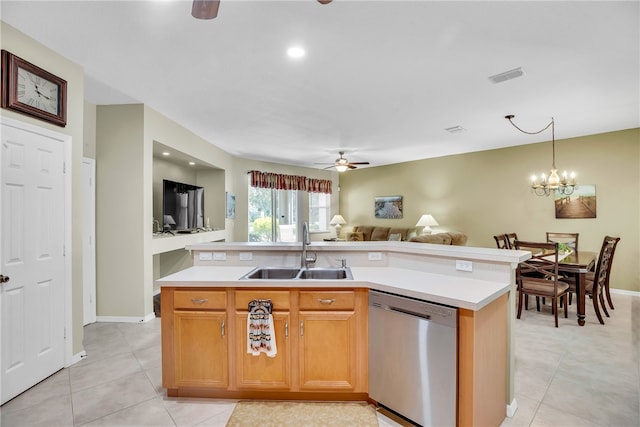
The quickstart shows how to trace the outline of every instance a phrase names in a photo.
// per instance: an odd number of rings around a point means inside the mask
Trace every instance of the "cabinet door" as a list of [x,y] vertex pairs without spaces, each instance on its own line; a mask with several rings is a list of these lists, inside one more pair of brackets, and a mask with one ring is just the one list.
[[356,317],[353,311],[340,311],[306,312],[300,311],[300,352],[299,356],[300,366],[300,387],[304,390],[354,390],[356,386],[357,341],[356,336]]
[[264,353],[254,356],[247,352],[247,340],[248,336],[247,327],[248,312],[236,312],[236,339],[235,348],[236,354],[237,386],[241,389],[290,389],[290,366],[291,360],[290,355],[289,332],[290,317],[289,312],[274,312],[273,316],[277,353],[274,357],[269,357]]
[[174,314],[175,386],[212,387],[226,388],[228,384],[228,374],[226,324],[226,312],[184,312],[176,311]]

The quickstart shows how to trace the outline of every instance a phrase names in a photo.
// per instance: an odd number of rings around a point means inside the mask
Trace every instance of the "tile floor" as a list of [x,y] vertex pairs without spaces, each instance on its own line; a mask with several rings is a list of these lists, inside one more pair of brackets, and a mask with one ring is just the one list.
[[[616,308],[604,326],[598,324],[590,304],[587,308],[587,324],[583,327],[576,326],[574,306],[570,307],[569,319],[560,318],[560,328],[554,328],[551,313],[531,310],[516,321],[516,357],[515,390],[519,408],[514,417],[505,419],[503,426],[640,426],[640,298],[616,293],[613,297]],[[0,426],[225,426],[236,402],[205,399],[179,399],[167,398],[161,384],[160,321],[156,320],[145,324],[97,323],[85,327],[85,347],[88,357],[70,368],[64,369],[0,407]],[[380,427],[397,425],[380,414]]]

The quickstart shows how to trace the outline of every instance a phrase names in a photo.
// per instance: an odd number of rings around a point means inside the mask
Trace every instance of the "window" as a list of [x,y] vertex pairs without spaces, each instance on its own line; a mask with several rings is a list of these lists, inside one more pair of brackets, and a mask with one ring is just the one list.
[[297,242],[298,206],[298,191],[286,190],[265,189],[249,186],[248,217],[248,227],[249,233],[248,240],[252,242]]
[[330,219],[329,219],[331,204],[331,195],[324,193],[309,193],[309,230],[315,232],[325,232],[329,231],[329,225]]

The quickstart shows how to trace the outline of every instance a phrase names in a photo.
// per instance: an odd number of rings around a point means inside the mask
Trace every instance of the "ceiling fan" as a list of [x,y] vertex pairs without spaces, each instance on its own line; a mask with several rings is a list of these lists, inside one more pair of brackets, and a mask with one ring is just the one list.
[[339,152],[340,157],[336,159],[334,163],[314,163],[320,165],[325,164],[329,164],[331,165],[323,169],[327,169],[334,168],[340,172],[344,172],[348,169],[355,169],[358,167],[354,165],[367,165],[371,163],[367,162],[349,162],[344,156],[344,151]]
[[[206,19],[204,20],[212,19],[217,17],[220,1],[221,0],[194,0],[192,6],[192,16],[198,19]],[[322,4],[328,4],[333,0],[316,0]]]

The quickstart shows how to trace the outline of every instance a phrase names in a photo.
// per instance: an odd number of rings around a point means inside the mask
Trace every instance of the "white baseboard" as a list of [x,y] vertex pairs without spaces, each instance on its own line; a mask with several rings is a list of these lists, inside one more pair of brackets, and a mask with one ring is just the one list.
[[71,360],[67,361],[68,363],[64,367],[68,367],[77,363],[86,357],[87,357],[87,354],[85,350],[83,350],[71,356]]
[[633,296],[640,297],[640,292],[636,291],[623,290],[623,289],[610,288],[610,293],[615,294],[621,294]]
[[99,322],[105,322],[128,323],[144,323],[148,322],[152,320],[156,317],[154,312],[148,314],[144,317],[137,317],[115,316],[97,316],[96,321]]
[[515,414],[518,408],[516,399],[514,398],[511,403],[507,405],[507,414],[506,412],[507,417],[512,418]]

